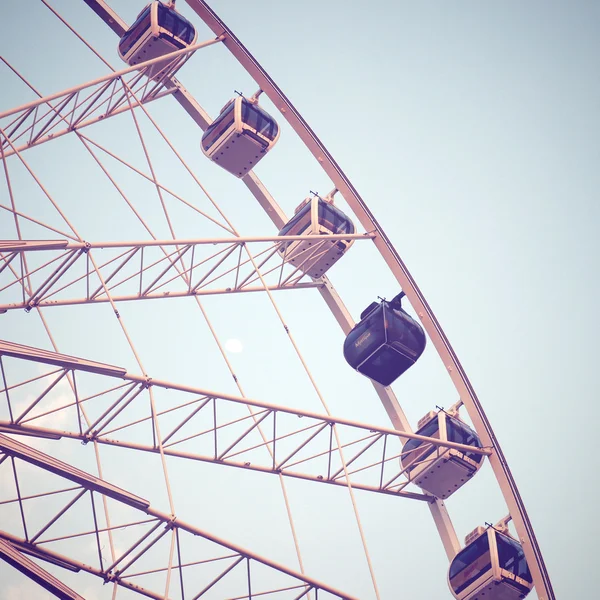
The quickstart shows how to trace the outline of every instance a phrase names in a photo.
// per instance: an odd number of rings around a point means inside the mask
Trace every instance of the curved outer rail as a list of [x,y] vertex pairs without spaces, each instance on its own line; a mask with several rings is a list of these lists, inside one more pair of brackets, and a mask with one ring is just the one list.
[[512,474],[489,421],[474,390],[458,358],[432,310],[395,248],[363,200],[337,163],[307,123],[281,90],[252,55],[225,24],[203,0],[185,0],[190,6],[217,36],[224,36],[223,43],[257,83],[279,110],[323,168],[367,231],[374,230],[377,234],[374,243],[398,281],[422,322],[425,329],[441,358],[484,445],[492,447],[494,451],[489,459],[523,547],[532,575],[539,600],[556,600],[542,554],[525,507]]
[[[315,598],[320,597],[319,590],[342,600],[359,600],[304,574],[295,572],[287,567],[214,535],[182,520],[173,514],[167,514],[152,507],[150,502],[101,478],[92,475],[51,456],[28,446],[7,436],[0,434],[0,451],[2,455],[16,458],[45,471],[76,483],[84,490],[96,493],[155,518],[158,523],[164,525],[164,532],[175,529],[201,538],[211,543],[231,551],[248,561],[248,598],[262,596],[265,592],[252,593],[250,569],[250,561],[260,564],[270,570],[276,571],[299,582],[298,588],[306,588],[304,592],[295,597],[299,600],[314,590]],[[126,568],[139,558],[139,554],[125,566],[120,562],[149,537],[148,533],[140,539],[112,565],[98,569],[67,556],[63,556],[46,548],[43,542],[35,542],[35,538],[23,539],[4,531],[0,531],[0,539],[25,550],[44,560],[59,561],[65,567],[88,572],[104,579],[105,583],[111,581],[144,595],[158,600],[167,598],[166,593],[158,595],[126,581],[123,575]],[[194,598],[199,598],[228,573],[233,567],[224,571],[218,576]],[[51,583],[45,572],[37,571],[37,577],[45,583]],[[67,596],[67,589],[63,589],[61,598],[68,600],[78,600],[79,596]],[[286,589],[268,591],[268,596]],[[154,537],[154,543],[160,538]],[[121,563],[119,569],[114,568]]]
[[[442,499],[435,498],[428,505],[445,551],[450,561],[454,557],[461,547],[446,507]],[[289,219],[255,174],[251,170],[242,180],[279,231]],[[343,331],[346,335],[354,327],[355,322],[338,294],[325,275],[317,280],[321,283],[317,289]],[[173,97],[204,132],[212,121],[210,117],[185,88],[174,78],[166,78],[165,87],[174,89]],[[382,386],[374,381],[372,383],[396,431],[412,433],[412,430],[391,388]],[[83,0],[117,35],[122,36],[128,26],[104,0]]]

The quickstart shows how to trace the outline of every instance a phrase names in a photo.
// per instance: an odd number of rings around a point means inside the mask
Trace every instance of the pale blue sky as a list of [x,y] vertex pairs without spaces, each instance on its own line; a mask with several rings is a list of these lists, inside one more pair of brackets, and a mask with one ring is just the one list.
[[[600,82],[598,78],[600,5],[595,2],[341,2],[275,3],[257,0],[252,3],[214,1],[211,5],[279,84],[334,156],[385,229],[423,291],[454,346],[492,422],[530,514],[558,598],[587,598],[600,584],[592,562],[598,530],[596,513],[597,473],[596,357],[598,271]],[[426,508],[403,500],[358,496],[383,598],[450,598],[445,581],[446,560]],[[181,512],[203,509],[197,524],[292,565],[289,541],[280,539],[276,526],[283,510],[273,478],[174,462],[173,470],[184,481],[198,481],[191,499],[180,501]],[[206,308],[222,338],[241,338],[246,350],[230,357],[249,396],[319,411],[265,297],[242,298],[206,299]],[[222,365],[205,342],[206,327],[186,300],[124,305],[122,313],[148,372],[156,376],[234,392]],[[145,236],[77,141],[65,138],[28,152],[26,156],[87,239],[137,239]],[[365,598],[373,597],[346,499],[340,491],[290,483],[290,492],[310,573]],[[22,1],[0,43],[0,52],[46,95],[108,72],[38,1]],[[367,381],[346,367],[341,356],[342,335],[314,294],[276,296],[335,414],[385,425],[386,417]],[[150,109],[242,232],[251,235],[275,231],[241,183],[209,164],[199,151],[200,133],[176,103],[167,100]],[[109,308],[48,309],[47,315],[62,351],[137,369]],[[331,183],[285,125],[280,143],[256,170],[288,215],[310,189],[328,192]],[[213,116],[236,89],[250,95],[256,87],[223,48],[198,52],[178,77]],[[395,283],[374,251],[356,246],[330,273],[354,317],[377,296],[396,294]],[[436,405],[450,406],[457,398],[431,345],[422,360],[393,386],[412,423]],[[447,503],[461,539],[482,521],[496,521],[506,514],[488,468]],[[116,68],[121,68],[114,36],[83,3],[54,3]],[[137,161],[141,156],[129,121],[90,128],[87,134]],[[0,315],[2,338],[47,346],[34,313]],[[34,98],[2,65],[0,111]],[[15,166],[19,205],[53,218],[35,187]],[[153,191],[122,174],[122,182],[143,207]],[[110,4],[130,23],[144,3],[128,0]],[[173,160],[157,142],[156,149],[167,179]],[[164,229],[155,197],[146,218]],[[110,452],[106,455],[113,479],[126,478]],[[15,236],[6,212],[0,219],[1,236]],[[249,498],[249,525],[237,499],[241,489]],[[23,35],[23,19],[30,19],[38,43]],[[175,334],[182,353],[164,355]],[[183,192],[200,204],[196,188],[181,183]],[[176,229],[187,234],[191,225],[180,216]],[[184,0],[178,0],[178,9],[194,18]],[[213,37],[202,25],[198,39]],[[149,491],[153,482],[140,482],[140,490]],[[6,204],[6,190],[2,181],[0,197]]]

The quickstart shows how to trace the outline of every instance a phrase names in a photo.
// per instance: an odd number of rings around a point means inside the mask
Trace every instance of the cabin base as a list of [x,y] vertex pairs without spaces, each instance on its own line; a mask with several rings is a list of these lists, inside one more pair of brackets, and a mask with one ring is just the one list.
[[444,499],[448,497],[468,481],[477,470],[477,468],[467,464],[462,459],[462,453],[453,449],[449,449],[443,453],[440,457],[432,461],[414,469],[411,473],[411,481],[425,491],[439,498]]
[[462,600],[519,600],[525,598],[530,591],[525,592],[519,587],[505,580],[501,581],[490,580],[475,590],[465,595],[461,594],[454,596]]
[[235,133],[227,139],[214,151],[210,155],[210,159],[230,173],[239,178],[243,177],[248,174],[265,155],[264,148],[262,144],[255,140],[245,133]]
[[[180,47],[163,38],[158,38],[152,37],[141,49],[128,59],[128,64],[131,66],[165,55],[180,49]],[[160,61],[149,67],[146,73],[151,79],[156,80],[160,79],[166,74],[172,77],[183,63],[184,57],[178,57],[175,61],[171,60]]]
[[285,257],[285,261],[300,269],[299,270],[313,278],[318,278],[325,274],[343,255],[346,248],[345,244],[338,241],[329,241],[307,240],[290,243],[286,249],[284,243],[279,250],[280,254]]
[[[387,387],[416,362],[410,359],[397,350],[392,344],[386,342],[382,344],[369,355],[370,356],[358,365],[357,371],[380,384]],[[367,331],[365,335],[367,340],[370,333]],[[357,343],[360,343],[361,339],[360,337]]]

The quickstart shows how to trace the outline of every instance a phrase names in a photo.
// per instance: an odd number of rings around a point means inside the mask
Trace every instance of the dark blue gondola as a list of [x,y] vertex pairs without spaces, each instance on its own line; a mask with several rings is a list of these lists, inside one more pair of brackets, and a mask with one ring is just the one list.
[[527,596],[533,587],[532,578],[521,544],[510,535],[507,528],[500,531],[494,527],[479,527],[467,536],[465,548],[454,557],[449,568],[448,581],[453,596],[458,600],[519,600]]
[[389,385],[413,365],[423,352],[426,344],[425,334],[420,325],[401,308],[401,299],[404,294],[400,294],[391,301],[374,302],[362,312],[360,321],[349,333],[344,343],[344,357],[352,367],[371,379],[385,386]]

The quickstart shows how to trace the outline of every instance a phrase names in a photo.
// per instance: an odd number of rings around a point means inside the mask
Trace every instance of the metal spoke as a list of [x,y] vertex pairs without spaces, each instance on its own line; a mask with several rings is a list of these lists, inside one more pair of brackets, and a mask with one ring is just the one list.
[[[276,249],[281,241],[318,239],[322,236],[301,235],[297,236],[283,236],[212,238],[189,240],[118,242],[74,242],[59,240],[46,242],[12,241],[0,242],[0,256],[6,266],[18,254],[24,258],[31,255],[43,260],[42,264],[18,276],[14,273],[9,281],[3,285],[0,276],[0,290],[13,294],[13,301],[0,303],[0,311],[100,303],[265,291],[265,285],[250,286],[251,281],[265,281],[269,291],[319,287],[324,284],[319,281],[301,281],[302,277],[291,283],[288,278],[279,284],[277,277],[280,265]],[[268,253],[260,265],[254,266],[251,260],[227,262],[234,250],[247,246],[260,247],[266,243],[272,246],[258,251],[257,255]],[[79,267],[83,257],[89,257],[93,254],[99,271],[92,273],[98,284],[90,291],[90,268],[81,276]],[[177,266],[187,253],[193,253],[195,260],[182,274],[190,281],[185,287],[181,285],[182,272]],[[345,236],[331,236],[335,239],[350,238],[360,240],[372,239],[368,235],[354,234]],[[34,290],[21,299],[19,290],[25,290],[29,281],[34,281]],[[138,267],[132,259],[138,254],[142,257]],[[257,270],[262,267],[268,267],[259,276]],[[241,278],[243,268],[251,272]],[[294,274],[298,268],[290,268]],[[119,255],[111,256],[116,250]]]
[[[353,597],[304,575],[300,574],[248,550],[222,539],[176,517],[154,509],[149,502],[122,489],[0,434],[0,449],[12,457],[26,462],[58,478],[75,481],[83,487],[76,499],[88,492],[109,497],[115,501],[152,517],[153,523],[151,527],[135,537],[135,541],[108,566],[103,568],[100,555],[100,568],[95,568],[69,555],[62,555],[48,548],[46,544],[20,538],[7,531],[0,531],[0,542],[5,543],[0,549],[0,554],[4,554],[8,545],[20,553],[25,553],[73,571],[82,570],[122,587],[138,591],[151,598],[161,598],[162,594],[152,588],[152,579],[146,579],[142,585],[128,581],[133,577],[139,578],[159,572],[170,571],[174,545],[170,543],[171,551],[163,554],[163,566],[126,575],[125,571],[138,561],[169,532],[174,530],[178,536],[203,538],[213,555],[204,561],[183,561],[179,550],[178,569],[208,562],[233,561],[218,574],[208,578],[194,594],[193,598],[200,598],[208,591],[227,578],[238,565],[247,562],[245,585],[253,594],[270,593],[292,589],[302,586],[325,591],[334,597],[348,599]],[[262,568],[278,573],[279,579],[285,583],[274,589],[261,589],[265,584],[259,580],[254,581],[252,564],[260,564]],[[99,530],[93,503],[89,522],[95,523],[91,532],[98,536]],[[73,507],[74,500],[61,510],[45,529]],[[142,524],[149,524],[148,519],[119,525],[134,529]],[[86,535],[90,533],[87,521],[77,526],[83,530],[72,535]]]

